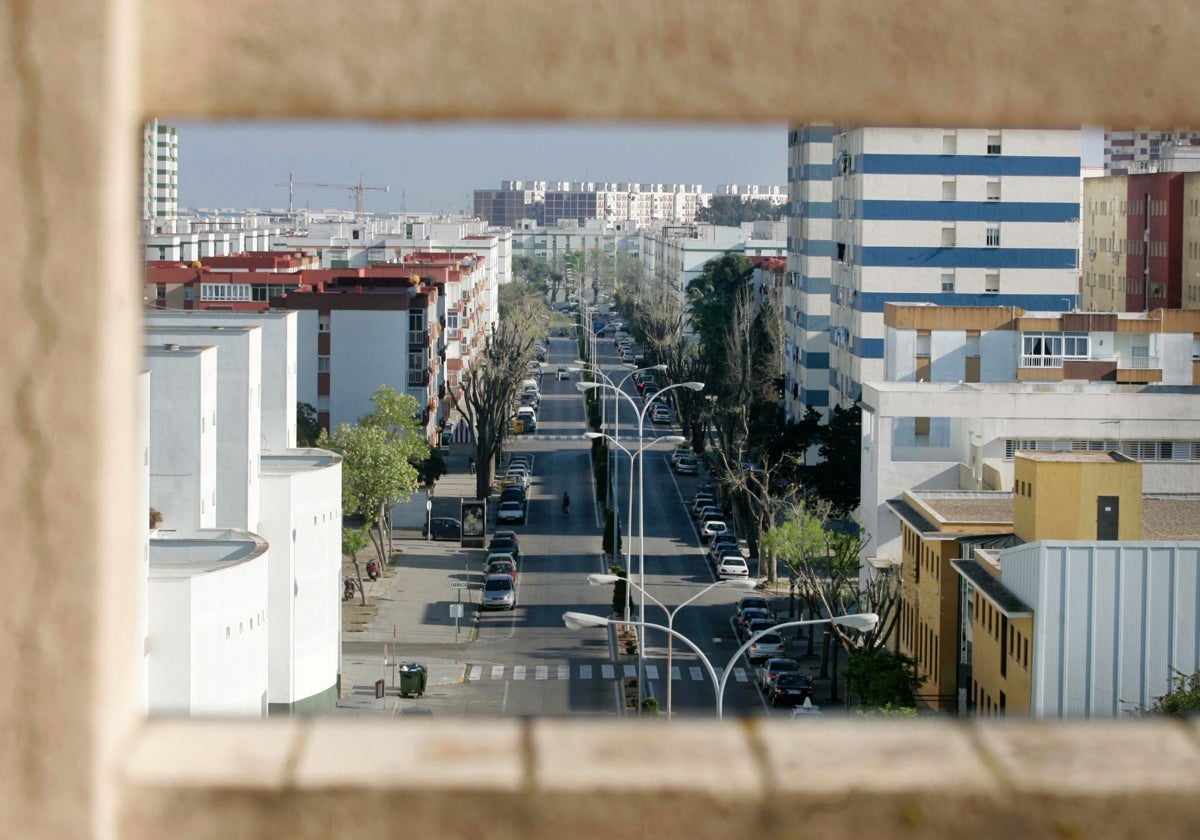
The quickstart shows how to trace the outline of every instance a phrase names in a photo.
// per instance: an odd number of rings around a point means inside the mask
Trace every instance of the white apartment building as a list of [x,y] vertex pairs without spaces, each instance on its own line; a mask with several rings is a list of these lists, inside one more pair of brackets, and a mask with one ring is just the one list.
[[789,202],[787,188],[774,185],[751,185],[725,184],[717,186],[712,196],[739,197],[743,202],[756,201],[767,201],[776,206],[781,206]]
[[1129,130],[1108,129],[1104,136],[1104,174],[1109,176],[1131,174],[1135,172],[1157,171],[1155,167],[1159,162],[1172,157],[1178,152],[1183,152],[1181,156],[1187,156],[1187,151],[1200,145],[1200,132],[1188,129],[1155,130],[1144,128],[1136,128]]
[[[1079,215],[1080,132],[1043,130],[850,128],[829,130],[795,130],[789,136],[792,201],[800,204],[792,235],[795,299],[789,322],[797,394],[808,395],[809,402],[794,401],[793,416],[803,407],[850,406],[860,397],[864,384],[883,377],[883,307],[886,302],[931,302],[946,305],[1008,305],[1041,310],[1068,310],[1076,294]],[[826,248],[830,259],[827,339],[814,329],[825,316],[822,269]],[[832,221],[829,240],[822,239],[826,209]],[[817,184],[831,179],[829,203]]]
[[144,227],[152,228],[164,220],[172,219],[178,212],[178,143],[177,128],[152,120],[143,126],[143,161],[142,216]]
[[[149,389],[149,503],[163,512],[163,521],[149,541],[148,705],[151,713],[232,714],[302,713],[329,710],[336,700],[340,645],[341,511],[341,457],[327,451],[295,448],[298,314],[289,312],[147,312],[147,333],[156,343],[174,337],[210,343],[202,350],[160,343],[147,349]],[[217,526],[223,511],[238,511],[255,529]],[[206,458],[180,461],[177,453],[197,451],[203,434]],[[207,396],[203,415],[197,412],[193,390]],[[160,451],[176,459],[164,470]],[[225,505],[224,492],[234,496],[238,504]],[[242,513],[242,497],[254,503]],[[173,497],[160,491],[182,487]]]
[[[726,254],[735,253],[750,257],[782,257],[786,255],[786,243],[780,239],[755,239],[755,228],[752,223],[738,228],[701,224],[684,225],[664,225],[641,229],[639,251],[643,265],[644,279],[649,287],[676,296],[686,305],[686,290],[689,283],[702,273],[707,263]],[[775,223],[768,226],[772,233],[783,226]]]

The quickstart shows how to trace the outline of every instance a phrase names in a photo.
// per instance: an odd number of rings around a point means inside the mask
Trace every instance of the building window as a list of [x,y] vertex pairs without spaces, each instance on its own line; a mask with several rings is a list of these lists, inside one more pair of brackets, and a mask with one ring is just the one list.
[[996,181],[988,181],[986,185],[986,197],[988,201],[996,201],[1000,200],[1000,183],[997,179]]
[[1089,349],[1090,345],[1089,339],[1089,335],[1085,333],[1065,333],[1063,337],[1063,354],[1064,358],[1076,359],[1088,359],[1090,355]]
[[410,332],[424,332],[425,312],[422,310],[414,310],[409,312],[409,328]]
[[957,152],[957,137],[955,133],[947,133],[943,135],[943,155],[955,155]]
[[954,227],[943,227],[941,233],[941,243],[942,247],[954,247],[956,244],[956,231]]
[[987,272],[985,276],[984,293],[999,293],[1000,289],[1000,279],[999,272]]
[[986,243],[987,247],[1000,247],[1000,228],[997,226],[987,227],[986,238]]
[[954,201],[956,198],[956,182],[952,180],[947,180],[942,182],[942,201]]
[[166,292],[165,285],[159,284],[156,289],[156,300],[166,300]]
[[252,296],[252,300],[258,302],[269,302],[271,287],[265,284],[255,284],[251,286]]
[[328,373],[330,370],[330,357],[327,355],[317,356],[317,373]]
[[955,290],[955,277],[954,273],[950,272],[941,274],[941,291],[944,293],[953,293]]
[[1001,154],[1001,138],[1000,134],[989,134],[987,140],[987,155],[997,155]]
[[318,332],[328,332],[330,329],[330,315],[326,314],[318,315]]

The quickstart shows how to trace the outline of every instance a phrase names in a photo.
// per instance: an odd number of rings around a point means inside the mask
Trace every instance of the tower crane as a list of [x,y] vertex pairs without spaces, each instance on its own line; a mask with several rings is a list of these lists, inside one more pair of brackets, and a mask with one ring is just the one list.
[[326,188],[352,190],[356,195],[356,213],[360,216],[364,215],[364,191],[369,190],[377,190],[389,193],[389,186],[366,186],[361,172],[358,184],[337,184],[298,182],[294,181],[294,172],[289,171],[289,181],[285,183],[276,183],[277,187],[288,186],[289,192],[288,213],[294,212],[294,188]]

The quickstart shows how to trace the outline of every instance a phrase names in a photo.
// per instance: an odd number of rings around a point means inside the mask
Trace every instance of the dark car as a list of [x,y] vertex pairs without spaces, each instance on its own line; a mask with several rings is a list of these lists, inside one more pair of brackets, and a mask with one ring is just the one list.
[[813,684],[810,677],[794,672],[785,672],[778,675],[767,692],[769,702],[773,707],[781,705],[796,706],[813,697]]
[[516,559],[520,560],[520,550],[517,541],[511,537],[496,536],[491,541],[488,546],[489,553],[511,553]]
[[433,517],[428,524],[422,527],[422,537],[430,537],[435,540],[442,539],[459,540],[461,536],[461,523],[458,519],[446,517]]

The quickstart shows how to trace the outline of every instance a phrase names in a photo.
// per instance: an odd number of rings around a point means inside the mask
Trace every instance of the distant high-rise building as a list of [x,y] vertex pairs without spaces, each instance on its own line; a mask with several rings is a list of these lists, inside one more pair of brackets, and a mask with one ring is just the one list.
[[[499,190],[474,190],[474,213],[494,226],[516,228],[521,219],[533,219],[538,226],[554,227],[565,221],[582,223],[595,218],[610,224],[629,220],[643,227],[656,222],[677,223],[693,223],[700,209],[710,204],[711,195],[699,184],[680,184],[562,181],[503,181]],[[773,194],[778,198],[777,187],[747,188],[767,191],[761,196],[770,200]]]
[[1123,175],[1145,170],[1146,165],[1164,158],[1168,148],[1176,145],[1200,147],[1200,132],[1186,129],[1150,130],[1144,128],[1129,130],[1109,130],[1105,132],[1104,153],[1105,175]]
[[159,219],[174,219],[178,214],[178,140],[176,128],[154,120],[145,124],[143,138],[143,180],[142,217],[145,222]]
[[1079,131],[960,129],[825,128],[807,127],[789,133],[790,196],[793,202],[785,311],[788,326],[786,387],[789,411],[795,417],[807,407],[850,406],[860,397],[863,383],[882,378],[884,351],[883,310],[887,302],[925,302],[954,306],[1018,306],[1030,310],[1064,311],[1073,307],[1077,292],[1081,137]]

